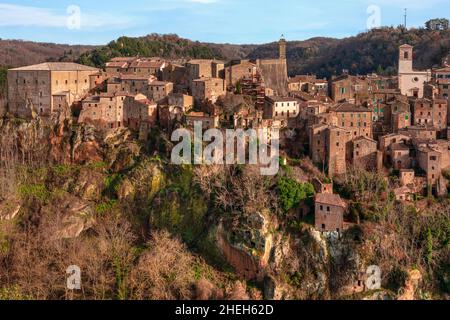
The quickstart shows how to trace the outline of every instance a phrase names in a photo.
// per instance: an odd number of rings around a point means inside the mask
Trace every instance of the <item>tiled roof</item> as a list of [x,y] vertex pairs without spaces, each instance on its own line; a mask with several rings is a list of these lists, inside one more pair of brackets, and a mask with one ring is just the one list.
[[79,64],[67,62],[48,62],[44,63],[17,68],[12,69],[10,70],[17,71],[89,71],[98,72],[99,69]]
[[333,111],[338,112],[372,112],[369,109],[362,106],[355,105],[347,102],[346,102],[338,105],[333,108]]
[[326,193],[317,193],[315,197],[315,202],[326,204],[334,205],[344,207],[346,207],[345,203],[341,198],[340,196],[336,194]]

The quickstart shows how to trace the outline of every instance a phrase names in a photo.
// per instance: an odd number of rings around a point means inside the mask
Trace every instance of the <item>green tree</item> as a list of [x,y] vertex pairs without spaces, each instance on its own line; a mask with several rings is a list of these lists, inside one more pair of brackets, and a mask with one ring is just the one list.
[[284,212],[287,212],[293,208],[298,207],[300,203],[308,199],[311,199],[314,194],[314,187],[309,183],[299,183],[292,179],[287,177],[281,177],[278,181],[278,186],[277,186],[280,205]]

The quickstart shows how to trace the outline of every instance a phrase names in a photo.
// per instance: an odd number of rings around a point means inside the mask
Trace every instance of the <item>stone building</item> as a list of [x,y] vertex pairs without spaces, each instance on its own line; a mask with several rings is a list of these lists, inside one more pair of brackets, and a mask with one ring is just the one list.
[[94,96],[90,96],[82,101],[82,109],[78,121],[80,123],[90,123],[102,129],[110,129],[124,126],[124,102],[129,93],[125,92],[117,92],[113,94],[105,93]]
[[366,137],[371,138],[373,137],[372,128],[372,110],[369,109],[362,106],[359,106],[346,102],[337,105],[330,110],[336,117],[338,126],[350,131],[353,139],[362,136]]
[[439,69],[433,71],[433,80],[432,82],[437,86],[438,94],[438,98],[443,99],[448,99],[450,95],[450,66],[446,66],[446,67]]
[[329,177],[341,175],[346,173],[347,165],[348,153],[351,149],[348,145],[351,140],[351,133],[343,128],[327,124],[320,124],[311,126],[310,131],[310,154],[312,161],[320,167],[325,172],[327,172]]
[[438,132],[438,136],[446,136],[447,124],[447,117],[448,107],[447,100],[441,99],[437,99],[429,100],[431,99],[422,98],[411,101],[413,113],[414,125],[418,125],[433,126]]
[[299,105],[298,101],[294,98],[286,97],[279,97],[273,96],[275,97],[266,97],[265,101],[264,114],[265,119],[287,120],[290,118],[296,118],[299,114]]
[[179,92],[187,92],[189,88],[189,81],[188,68],[184,65],[177,63],[171,62],[162,70],[162,78],[161,76],[162,81],[172,82]]
[[195,122],[200,122],[202,123],[202,127],[205,131],[206,130],[219,127],[219,116],[215,115],[210,115],[206,113],[202,112],[197,112],[191,111],[185,115],[185,121],[187,126],[192,128],[193,127],[194,127]]
[[345,101],[353,103],[359,103],[364,100],[369,98],[369,83],[367,79],[362,77],[345,74],[331,80],[330,87],[331,95],[331,99],[336,102],[343,102]]
[[112,129],[122,127],[128,127],[134,130],[140,130],[142,124],[149,128],[157,123],[157,104],[147,99],[145,95],[141,94],[133,95],[127,92],[117,92],[113,94],[105,93],[87,98],[82,101],[82,109],[78,121],[80,123],[89,123],[94,125],[101,129]]
[[175,106],[179,107],[184,111],[182,112],[187,112],[191,110],[192,109],[194,105],[194,101],[192,96],[180,93],[170,93],[168,96],[168,105],[171,106]]
[[413,69],[413,47],[406,44],[399,47],[399,63],[398,76],[399,88],[402,94],[418,98],[423,98],[424,94],[424,84],[431,80],[431,70],[423,71],[417,71]]
[[122,57],[118,57],[112,59],[105,64],[105,69],[106,73],[110,76],[120,76],[118,75],[123,74],[127,73],[128,67],[130,62],[136,58]]
[[193,80],[192,89],[192,95],[196,103],[200,103],[204,101],[209,101],[213,103],[217,101],[219,97],[226,94],[225,81],[220,78],[209,78],[206,77],[202,78]]
[[387,165],[393,164],[394,154],[394,150],[393,146],[397,144],[408,145],[410,144],[412,139],[409,135],[398,133],[392,133],[379,138],[380,148],[381,153],[382,151],[383,157],[383,162]]
[[167,63],[162,59],[157,57],[153,58],[137,57],[118,57],[112,59],[106,63],[105,68],[105,72],[110,76],[115,76],[117,77],[123,74],[135,75],[137,76],[146,77],[153,76],[160,77],[163,70]]
[[315,226],[316,230],[323,232],[339,232],[339,233],[343,231],[343,225],[344,221],[343,217],[346,210],[346,206],[345,202],[341,199],[339,195],[335,194],[325,193],[320,193],[315,196]]
[[236,86],[237,83],[244,78],[251,78],[255,77],[258,73],[258,69],[256,63],[249,60],[242,60],[238,61],[233,61],[228,64],[225,68],[225,78],[227,87],[231,87]]
[[8,70],[8,98],[9,112],[18,117],[29,118],[31,114],[30,106],[34,111],[43,116],[50,116],[57,111],[54,104],[53,96],[64,93],[67,105],[72,106],[73,103],[81,100],[87,95],[90,89],[90,76],[99,72],[98,69],[85,66],[73,63],[51,63],[49,62],[35,65],[12,69]]
[[439,148],[434,148],[430,146],[420,146],[417,150],[417,157],[418,165],[426,172],[427,180],[429,185],[434,185],[438,181],[441,176],[442,167],[441,163],[442,153],[437,149]]
[[147,131],[153,127],[157,124],[158,116],[158,111],[157,104],[149,99],[143,94],[139,94],[135,96],[126,96],[124,103],[124,126],[136,131],[140,130]]
[[164,81],[152,81],[148,83],[148,87],[147,91],[142,92],[146,92],[148,97],[152,99],[154,101],[159,101],[165,98],[170,94],[173,92],[173,83]]
[[355,167],[366,169],[371,171],[377,169],[377,142],[371,138],[365,137],[360,137],[353,140],[351,144],[352,148],[351,153],[352,156],[351,161]]
[[298,75],[288,79],[288,87],[289,91],[299,91],[308,93],[313,94],[321,94],[328,95],[328,81],[325,79],[319,79],[314,75]]
[[390,155],[392,163],[392,167],[397,170],[406,169],[410,169],[412,166],[412,162],[413,158],[411,155],[411,146],[408,144],[400,142],[401,143],[393,143],[390,147]]
[[188,78],[191,85],[194,80],[204,78],[218,78],[225,79],[225,63],[222,61],[207,59],[195,59],[189,61],[186,65],[187,70],[188,74]]
[[413,139],[423,140],[427,141],[432,140],[436,140],[437,138],[437,130],[433,126],[427,125],[419,125],[417,126],[411,126],[407,128],[399,130],[399,133],[410,137]]

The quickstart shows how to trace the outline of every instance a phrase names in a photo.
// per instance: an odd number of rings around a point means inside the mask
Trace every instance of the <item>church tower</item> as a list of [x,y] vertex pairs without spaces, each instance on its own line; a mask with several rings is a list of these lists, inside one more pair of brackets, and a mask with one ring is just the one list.
[[399,47],[399,68],[398,73],[401,74],[405,73],[409,73],[413,71],[413,47],[409,45],[406,44]]
[[284,37],[284,35],[282,35],[280,40],[279,43],[279,59],[282,60],[286,60],[286,41]]

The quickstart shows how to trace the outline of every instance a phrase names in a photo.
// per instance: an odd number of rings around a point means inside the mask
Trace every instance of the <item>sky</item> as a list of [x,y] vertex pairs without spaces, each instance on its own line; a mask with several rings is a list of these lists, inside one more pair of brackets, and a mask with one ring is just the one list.
[[376,26],[397,26],[403,23],[404,8],[408,8],[407,26],[422,27],[426,21],[432,18],[450,18],[450,0],[124,0],[120,1],[110,0],[0,0],[0,39],[14,39],[73,44],[105,44],[123,35],[135,37],[155,33],[165,34],[172,33],[188,39],[206,42],[242,44],[258,44],[277,41],[283,33],[287,40],[303,40],[319,36],[341,38],[354,35]]

